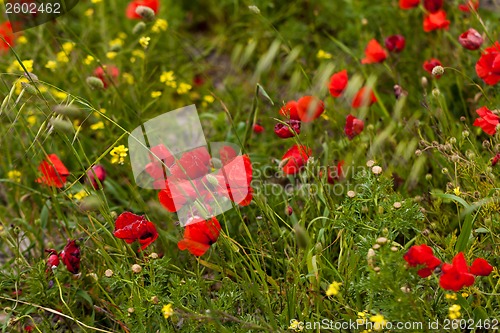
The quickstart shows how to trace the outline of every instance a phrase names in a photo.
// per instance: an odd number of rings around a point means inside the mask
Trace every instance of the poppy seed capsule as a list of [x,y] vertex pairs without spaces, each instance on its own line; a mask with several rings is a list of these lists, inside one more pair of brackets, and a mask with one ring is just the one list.
[[101,90],[99,89],[104,89],[104,84],[102,80],[97,77],[93,76],[89,76],[91,77],[87,77],[86,82],[92,89]]
[[151,21],[155,20],[155,14],[154,10],[146,6],[138,6],[135,11],[137,15],[141,16],[145,21]]

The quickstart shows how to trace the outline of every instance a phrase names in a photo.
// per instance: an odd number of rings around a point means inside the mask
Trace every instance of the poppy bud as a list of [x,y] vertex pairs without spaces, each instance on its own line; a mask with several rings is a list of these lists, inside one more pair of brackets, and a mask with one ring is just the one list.
[[134,26],[133,31],[132,29],[133,34],[137,35],[142,33],[145,30],[146,26],[146,25],[143,21],[139,22]]
[[285,209],[285,213],[286,215],[291,216],[293,213],[293,209],[289,204]]
[[69,134],[74,133],[74,129],[73,125],[70,121],[62,119],[59,119],[55,118],[57,119],[52,119],[50,122],[54,129],[55,130],[60,133],[64,133]]
[[395,85],[394,88],[394,94],[396,98],[397,99],[399,100],[400,98],[408,96],[408,92],[404,90],[401,86],[397,85]]
[[300,132],[301,122],[297,120],[290,120],[285,123],[287,124],[280,123],[276,124],[274,128],[274,131],[277,136],[281,138],[289,138],[295,136],[295,134],[300,134]]
[[138,6],[135,11],[137,15],[138,15],[146,21],[151,21],[155,20],[155,11],[152,9],[146,6]]
[[47,249],[44,251],[50,254],[48,259],[47,260],[47,270],[52,269],[58,266],[60,262],[59,261],[59,257],[56,250],[52,249]]
[[103,166],[99,164],[92,166],[92,169],[87,172],[87,176],[89,181],[96,190],[100,188],[99,183],[102,184],[104,181],[106,177],[106,172]]
[[69,271],[74,274],[78,273],[80,266],[80,249],[79,245],[77,245],[75,240],[68,239],[68,243],[60,254],[61,259]]
[[294,231],[296,236],[296,241],[299,248],[306,249],[309,244],[309,236],[306,230],[300,224],[296,224],[294,227]]
[[402,51],[405,47],[405,38],[401,35],[394,35],[387,37],[385,40],[385,45],[387,49],[391,52],[394,52],[398,53]]
[[465,48],[469,50],[476,50],[480,48],[483,43],[483,38],[479,33],[479,32],[472,28],[470,28],[465,32],[460,35],[458,39],[459,43]]
[[97,77],[93,76],[89,76],[91,77],[87,77],[86,82],[92,89],[101,90],[99,89],[104,89],[104,84],[102,80]]
[[258,134],[263,132],[264,131],[264,127],[257,123],[253,125],[253,132]]

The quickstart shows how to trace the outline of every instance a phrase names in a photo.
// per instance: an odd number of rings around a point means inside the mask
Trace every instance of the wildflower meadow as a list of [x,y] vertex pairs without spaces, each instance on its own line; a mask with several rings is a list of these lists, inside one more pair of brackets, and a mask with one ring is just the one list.
[[499,332],[500,317],[500,0],[305,0],[301,1],[225,0],[176,1],[165,0],[0,0],[0,332],[394,332]]

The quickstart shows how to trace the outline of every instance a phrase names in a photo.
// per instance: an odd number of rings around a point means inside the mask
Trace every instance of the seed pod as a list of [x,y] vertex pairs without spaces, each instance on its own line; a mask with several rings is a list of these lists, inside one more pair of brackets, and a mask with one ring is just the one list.
[[53,111],[58,114],[66,116],[72,118],[74,118],[82,115],[82,110],[76,106],[74,105],[57,105],[53,107]]

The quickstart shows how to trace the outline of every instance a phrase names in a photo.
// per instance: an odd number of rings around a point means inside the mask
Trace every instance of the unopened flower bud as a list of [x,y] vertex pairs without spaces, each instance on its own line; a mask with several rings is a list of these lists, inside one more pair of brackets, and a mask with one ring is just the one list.
[[422,152],[420,149],[418,149],[415,151],[415,155],[417,156],[421,156]]
[[107,269],[104,274],[105,274],[105,276],[109,278],[109,277],[113,276],[114,272],[110,269]]
[[467,138],[469,135],[470,134],[469,131],[465,130],[463,131],[462,132],[462,136],[465,138]]
[[146,29],[146,25],[145,23],[141,21],[142,22],[138,22],[134,27],[132,31],[133,34],[138,35],[142,33]]
[[103,81],[99,78],[94,76],[89,76],[91,77],[87,77],[86,81],[89,86],[93,89],[99,90],[104,89],[104,85]]
[[396,210],[397,209],[401,208],[402,205],[401,202],[394,202],[393,206]]
[[372,168],[372,172],[376,175],[378,175],[382,173],[382,169],[381,167],[376,165],[377,166],[373,166]]
[[438,76],[442,76],[444,73],[444,68],[441,66],[438,65],[436,66],[432,69],[432,75],[438,77]]
[[138,6],[135,11],[136,13],[137,14],[146,21],[151,21],[155,20],[155,14],[154,10],[146,6]]
[[286,209],[285,207],[285,214],[289,216],[291,216],[293,213],[293,209],[290,205],[287,205]]
[[438,88],[434,88],[432,91],[432,95],[437,98],[441,94],[439,89]]
[[483,38],[479,32],[472,28],[470,28],[465,32],[460,35],[458,39],[459,43],[465,48],[469,50],[476,50],[480,48],[483,43]]
[[260,14],[260,10],[257,6],[253,5],[249,5],[251,6],[248,6],[248,9],[255,14]]
[[393,86],[395,98],[399,100],[401,98],[408,96],[408,92],[404,90],[401,86],[397,85]]
[[354,198],[356,196],[356,192],[351,190],[347,192],[347,196],[350,198]]
[[136,274],[141,272],[142,271],[142,267],[140,265],[136,264],[133,264],[131,268],[134,273],[136,273]]
[[421,80],[421,84],[423,88],[426,88],[428,85],[428,79],[426,77],[422,77]]

